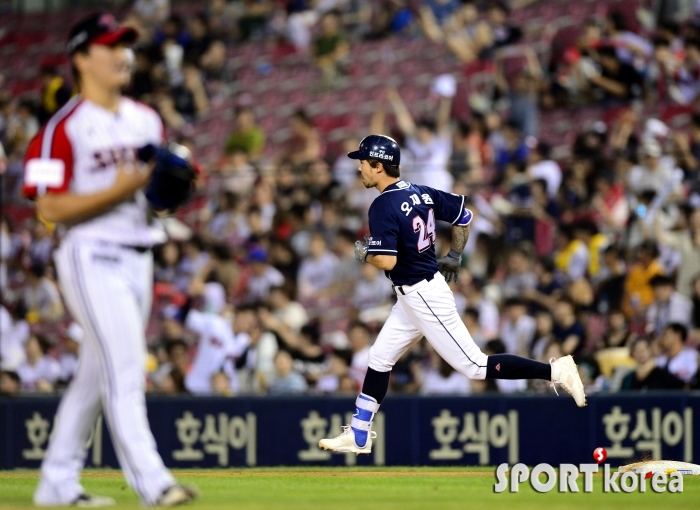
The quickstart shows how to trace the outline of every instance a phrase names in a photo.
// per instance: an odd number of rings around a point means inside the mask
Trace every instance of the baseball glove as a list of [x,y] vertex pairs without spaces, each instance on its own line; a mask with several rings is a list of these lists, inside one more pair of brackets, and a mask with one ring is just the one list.
[[144,162],[155,162],[151,178],[145,190],[145,196],[155,211],[167,211],[172,212],[185,203],[190,197],[192,193],[196,176],[196,172],[189,159],[189,149],[176,144],[171,144],[167,147],[160,147],[150,144],[138,149],[138,158]]

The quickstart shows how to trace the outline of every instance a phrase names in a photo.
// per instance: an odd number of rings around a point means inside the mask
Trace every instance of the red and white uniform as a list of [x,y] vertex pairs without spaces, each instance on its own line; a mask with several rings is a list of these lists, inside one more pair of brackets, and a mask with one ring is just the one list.
[[[148,106],[123,97],[117,114],[90,102],[82,100],[77,95],[51,118],[29,145],[26,157],[25,180],[23,190],[25,195],[32,198],[47,191],[56,192],[71,192],[77,194],[93,194],[110,188],[116,180],[118,163],[135,161],[137,149],[149,143],[160,144],[164,138],[163,124],[158,114]],[[165,240],[163,231],[149,225],[147,218],[147,206],[145,196],[139,191],[133,201],[123,203],[103,215],[70,228],[68,236],[74,238],[98,240],[130,246],[150,246]]]
[[[153,255],[145,249],[165,239],[164,233],[149,225],[147,203],[140,190],[133,197],[94,218],[70,227],[54,255],[61,290],[70,311],[85,333],[76,373],[60,404],[51,441],[42,465],[41,480],[34,497],[35,503],[48,505],[73,500],[84,491],[78,480],[85,456],[85,445],[100,410],[104,413],[120,463],[130,486],[134,488],[145,505],[153,505],[164,490],[175,483],[159,455],[147,421],[145,402],[145,378],[146,354],[145,328],[151,309],[153,278]],[[163,138],[163,124],[154,110],[127,98],[122,98],[116,113],[76,96],[55,114],[29,145],[24,172],[24,194],[32,198],[47,192],[91,195],[108,189],[114,184],[120,164],[135,160],[136,149],[149,143],[160,144]]]

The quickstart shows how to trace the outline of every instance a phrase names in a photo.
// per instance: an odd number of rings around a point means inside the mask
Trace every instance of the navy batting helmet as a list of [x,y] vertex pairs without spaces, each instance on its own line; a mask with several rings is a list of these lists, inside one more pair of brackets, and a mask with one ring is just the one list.
[[400,165],[400,149],[396,141],[388,136],[380,135],[369,135],[361,141],[358,150],[348,153],[348,157],[352,159],[361,160],[375,159],[391,165]]

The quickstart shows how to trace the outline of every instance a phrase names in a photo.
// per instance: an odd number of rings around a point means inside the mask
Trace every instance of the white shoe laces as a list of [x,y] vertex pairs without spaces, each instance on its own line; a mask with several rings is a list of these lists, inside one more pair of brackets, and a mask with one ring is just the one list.
[[[340,437],[347,435],[352,434],[354,435],[354,433],[351,428],[351,425],[346,425],[342,426],[342,428],[343,432],[338,436]],[[377,437],[377,433],[374,431],[369,431],[369,438],[374,439]]]

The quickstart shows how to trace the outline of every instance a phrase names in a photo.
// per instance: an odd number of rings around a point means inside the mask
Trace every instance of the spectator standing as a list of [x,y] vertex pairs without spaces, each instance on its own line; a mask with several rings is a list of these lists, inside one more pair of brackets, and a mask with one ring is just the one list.
[[653,277],[659,275],[663,275],[664,271],[663,267],[658,259],[658,249],[654,243],[648,241],[641,244],[636,251],[636,262],[630,269],[627,275],[624,286],[625,291],[623,301],[623,309],[629,318],[644,313],[646,309],[653,301],[653,290],[650,283]]
[[61,384],[67,386],[75,374],[78,366],[78,361],[80,346],[83,341],[84,335],[83,329],[76,322],[72,322],[65,331],[64,336],[64,351],[60,356],[58,360],[61,370],[59,380]]
[[46,269],[43,265],[34,265],[30,270],[26,272],[27,280],[27,285],[24,290],[22,298],[24,305],[27,309],[27,319],[29,323],[44,322],[55,322],[61,320],[64,315],[64,309],[58,289],[55,283],[45,275]]
[[323,14],[320,22],[321,28],[321,33],[314,41],[313,46],[313,50],[315,62],[322,72],[326,83],[332,83],[338,75],[344,72],[348,65],[349,46],[347,42],[346,37],[341,30],[341,20],[339,12],[333,10]]
[[65,82],[55,66],[50,62],[45,59],[41,66],[40,71],[42,86],[40,98],[40,108],[37,116],[39,124],[43,124],[60,108],[69,100],[72,94],[72,90]]
[[505,301],[504,306],[505,311],[503,323],[500,330],[500,338],[505,348],[505,352],[527,357],[529,348],[534,339],[536,328],[536,322],[534,318],[527,314],[527,305],[525,301],[516,297],[511,297]]
[[237,150],[244,152],[252,160],[258,159],[262,154],[265,147],[265,135],[262,129],[255,123],[255,119],[253,111],[251,107],[240,107],[236,110],[235,119],[235,129],[229,136],[226,143],[226,152],[230,154]]
[[255,247],[248,254],[249,269],[244,298],[244,302],[251,303],[259,301],[265,302],[269,297],[270,288],[277,286],[284,285],[284,277],[278,270],[268,263],[268,255],[266,250],[260,247]]
[[304,377],[293,369],[292,356],[286,350],[280,350],[275,357],[276,378],[269,388],[269,394],[273,396],[285,395],[302,394],[307,391],[308,385]]
[[686,346],[688,331],[684,325],[677,323],[671,323],[666,326],[660,340],[660,346],[663,354],[656,359],[656,365],[666,369],[671,373],[686,383],[690,382],[698,370],[698,352]]
[[469,379],[455,370],[451,365],[441,358],[433,351],[431,351],[430,360],[430,366],[423,375],[420,390],[420,395],[467,395],[471,393],[471,387]]
[[503,282],[502,289],[504,298],[512,298],[522,296],[528,291],[535,290],[537,286],[537,277],[532,268],[531,255],[522,247],[518,247],[511,250],[508,257],[508,273]]
[[658,336],[665,330],[668,324],[673,323],[677,323],[681,324],[687,328],[690,328],[693,309],[693,305],[690,299],[675,291],[673,280],[667,276],[657,275],[650,280],[650,284],[653,290],[654,300],[647,309],[646,313],[647,325],[646,332],[651,335]]
[[577,361],[581,356],[585,347],[585,330],[582,324],[578,320],[576,314],[576,309],[574,304],[569,298],[563,298],[559,300],[554,309],[554,327],[552,332],[555,339],[561,346],[562,351],[564,355],[571,354]]
[[679,251],[681,255],[681,261],[678,271],[676,282],[676,286],[679,292],[689,298],[692,294],[692,290],[693,282],[700,270],[700,208],[695,208],[689,216],[688,224],[688,228],[680,231],[673,231],[669,232],[662,228],[660,223],[655,224],[656,236],[661,244],[675,250]]
[[367,369],[369,360],[370,340],[370,336],[369,331],[366,325],[360,322],[354,322],[348,329],[348,337],[352,352],[352,357],[350,365],[350,374],[356,381],[361,388]]
[[43,392],[54,392],[54,386],[58,380],[61,374],[61,366],[56,360],[47,354],[50,347],[50,345],[44,336],[32,335],[27,341],[25,345],[26,361],[16,370],[21,380],[22,389]]
[[391,88],[386,91],[387,97],[394,111],[398,125],[406,138],[406,149],[413,154],[413,170],[409,176],[403,176],[416,184],[429,185],[434,188],[449,192],[452,190],[453,180],[448,168],[451,152],[451,136],[449,130],[449,123],[452,101],[452,97],[443,94],[440,98],[435,120],[424,119],[416,123],[410,113],[399,93],[396,89]]
[[300,266],[298,274],[298,288],[299,296],[306,299],[313,298],[319,298],[323,296],[325,291],[329,290],[335,279],[335,274],[338,263],[337,257],[329,251],[328,252],[326,241],[323,235],[318,232],[312,235],[309,245],[309,256],[304,259]]

